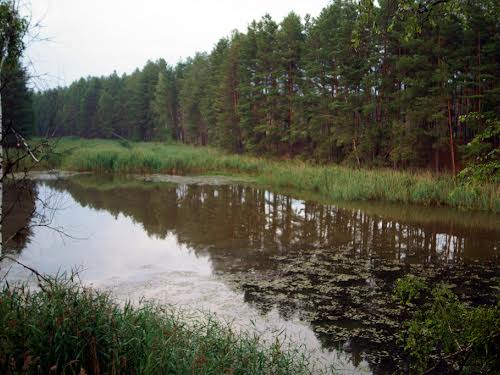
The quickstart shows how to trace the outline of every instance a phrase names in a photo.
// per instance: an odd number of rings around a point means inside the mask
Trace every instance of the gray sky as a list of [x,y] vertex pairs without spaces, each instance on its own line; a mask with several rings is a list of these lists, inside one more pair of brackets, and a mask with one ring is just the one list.
[[38,88],[45,88],[68,84],[74,80],[86,75],[107,75],[116,70],[119,74],[132,71],[137,67],[142,67],[148,59],[155,60],[163,56],[169,64],[175,64],[179,59],[191,56],[198,51],[209,51],[220,38],[229,35],[234,28],[244,32],[248,24],[268,12],[275,20],[279,21],[292,10],[302,16],[308,13],[315,17],[328,4],[327,0],[167,0],[31,0],[31,8],[32,20],[42,22],[41,36],[50,40],[35,42],[28,47],[27,57],[31,62],[35,75],[44,75],[35,81]]

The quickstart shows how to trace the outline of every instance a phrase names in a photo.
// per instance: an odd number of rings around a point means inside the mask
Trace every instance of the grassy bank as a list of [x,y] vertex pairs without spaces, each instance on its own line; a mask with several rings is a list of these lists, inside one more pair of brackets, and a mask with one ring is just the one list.
[[235,333],[231,328],[208,316],[200,317],[186,316],[167,308],[145,302],[135,307],[129,304],[119,305],[108,294],[89,289],[85,289],[69,280],[59,281],[46,283],[43,290],[36,292],[20,287],[5,287],[0,293],[0,373],[5,374],[232,374],[304,374],[310,372],[307,360],[299,350],[283,349],[278,342],[270,346],[263,345],[255,336],[243,333]]
[[150,143],[136,143],[102,140],[86,140],[65,138],[56,142],[52,153],[39,167],[84,171],[130,173],[211,174],[228,174],[249,177],[256,183],[278,189],[283,188],[314,192],[327,199],[352,201],[357,200],[372,200],[418,204],[428,206],[446,206],[464,209],[500,212],[500,185],[487,184],[474,186],[456,183],[450,175],[442,175],[436,176],[430,173],[417,173],[378,169],[377,170],[355,169],[335,165],[317,166],[297,161],[276,161],[248,156],[230,155],[211,148],[199,148],[182,145],[170,145]]

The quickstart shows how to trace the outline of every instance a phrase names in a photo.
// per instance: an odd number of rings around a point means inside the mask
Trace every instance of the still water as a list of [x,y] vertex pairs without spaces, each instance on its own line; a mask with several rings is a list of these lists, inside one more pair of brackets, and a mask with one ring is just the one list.
[[[311,354],[317,368],[332,365],[341,373],[385,373],[405,366],[405,358],[397,342],[401,311],[390,296],[395,280],[407,273],[419,274],[432,282],[444,281],[452,285],[462,298],[476,304],[493,303],[497,297],[499,272],[500,220],[499,215],[383,204],[321,204],[219,178],[190,178],[155,176],[144,179],[80,175],[69,178],[31,182],[23,190],[7,191],[5,200],[21,199],[22,203],[9,217],[4,229],[4,238],[10,237],[18,228],[42,222],[43,226],[32,226],[14,236],[6,249],[20,261],[48,274],[57,274],[77,268],[84,283],[112,291],[118,298],[138,300],[142,297],[176,305],[184,309],[210,311],[244,329],[260,331],[265,339],[278,334],[285,341],[301,345]],[[29,276],[23,269],[4,262],[0,271],[10,281],[26,280]]]

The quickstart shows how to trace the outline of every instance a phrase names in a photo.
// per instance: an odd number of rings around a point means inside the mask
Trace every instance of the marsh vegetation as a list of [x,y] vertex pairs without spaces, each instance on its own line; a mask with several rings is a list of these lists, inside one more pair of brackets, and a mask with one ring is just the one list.
[[71,138],[63,138],[54,143],[51,152],[37,168],[45,169],[51,168],[102,173],[136,174],[159,173],[184,175],[188,174],[218,174],[239,176],[249,181],[275,189],[291,189],[304,193],[315,193],[317,197],[331,202],[338,201],[382,201],[431,206],[446,206],[469,210],[479,210],[500,212],[500,186],[495,183],[468,183],[462,182],[446,174],[435,175],[429,172],[396,171],[388,169],[356,169],[335,165],[320,166],[299,161],[284,161],[241,155],[228,154],[213,148],[199,148],[180,144],[141,143],[105,140],[87,140]]

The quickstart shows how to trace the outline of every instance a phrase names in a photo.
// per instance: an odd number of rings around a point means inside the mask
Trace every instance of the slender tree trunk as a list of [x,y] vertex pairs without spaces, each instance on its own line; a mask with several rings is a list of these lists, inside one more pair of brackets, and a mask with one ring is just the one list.
[[477,62],[478,66],[477,79],[477,85],[478,105],[478,112],[481,112],[481,46],[480,33],[481,32],[477,31]]
[[292,150],[292,141],[291,137],[292,129],[292,119],[293,115],[292,108],[293,86],[292,69],[291,63],[289,63],[288,82],[288,131],[287,129],[288,135],[288,152],[290,156],[291,157],[293,153]]
[[179,114],[179,118],[180,116],[179,122],[180,126],[179,127],[179,137],[181,141],[181,143],[185,143],[184,123],[184,110],[181,108],[180,107]]
[[452,164],[452,172],[455,177],[456,174],[456,168],[455,159],[454,144],[452,128],[451,107],[451,101],[449,97],[448,97],[447,101],[448,111],[448,119],[449,135],[450,153]]
[[[356,135],[354,135],[353,140],[353,150],[355,154],[357,162],[358,167],[361,167],[361,165],[357,147],[356,142]],[[360,129],[361,125],[361,121],[359,113],[356,112],[355,115],[355,120],[357,127],[357,129]]]
[[435,150],[435,173],[437,174],[439,171],[439,150],[437,147]]
[[[447,119],[449,134],[449,140],[450,154],[452,166],[452,172],[454,177],[456,175],[456,171],[455,154],[454,149],[453,132],[452,125],[451,106],[451,102],[450,95],[446,93],[445,84],[446,83],[442,83],[443,96],[447,97]],[[441,50],[441,35],[438,35],[438,44]],[[440,54],[438,57],[438,67],[440,67],[442,62]]]
[[3,246],[3,239],[2,235],[3,223],[3,181],[4,173],[3,140],[3,122],[2,99],[2,95],[1,91],[2,83],[1,77],[7,56],[9,45],[9,39],[7,39],[5,43],[4,50],[0,51],[1,55],[0,64],[0,180],[0,242],[0,257],[2,256]]
[[[0,184],[0,257],[2,256],[3,246],[3,239],[2,235],[3,223],[3,177],[4,171],[3,164],[4,166],[3,151],[3,121],[2,102],[1,89],[0,91],[0,179],[1,177]],[[3,58],[0,64],[0,73],[1,75],[4,58]],[[2,83],[0,78],[0,88]]]
[[[173,111],[172,105],[169,104],[168,106],[168,110],[170,117],[171,121],[171,125],[170,134],[175,134],[176,137],[177,135],[177,129],[175,118],[174,109]],[[167,130],[169,130],[168,127],[168,123],[167,126]],[[176,130],[171,130],[174,129]]]
[[353,141],[353,148],[356,158],[358,167],[360,167],[361,166],[359,157],[356,143],[356,139],[354,136]]

